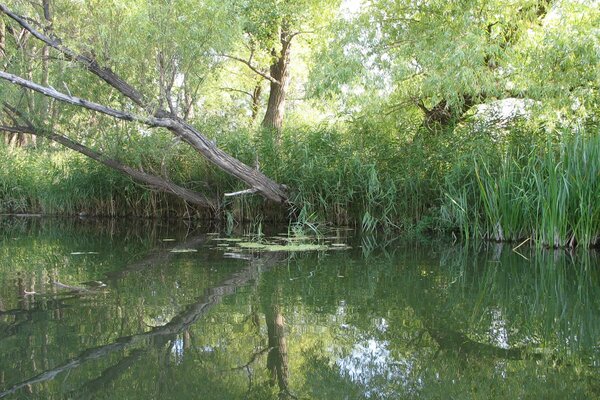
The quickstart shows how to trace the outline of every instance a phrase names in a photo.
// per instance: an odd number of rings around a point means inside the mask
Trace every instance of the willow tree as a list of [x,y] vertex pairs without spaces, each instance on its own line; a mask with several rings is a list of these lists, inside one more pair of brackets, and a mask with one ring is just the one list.
[[[587,114],[598,105],[598,59],[600,11],[597,2],[538,0],[513,1],[507,0],[468,0],[453,2],[434,0],[418,1],[374,0],[365,4],[358,15],[341,26],[320,56],[331,61],[331,65],[323,65],[314,82],[326,83],[331,87],[359,88],[368,93],[374,93],[379,88],[395,114],[420,114],[419,126],[433,132],[451,131],[474,106],[507,98],[529,99],[531,104],[549,106],[554,112]],[[375,81],[380,86],[371,86]]]
[[[242,63],[259,78],[268,82],[269,88],[266,110],[261,124],[263,128],[274,131],[276,135],[280,134],[283,125],[286,108],[286,100],[290,86],[292,65],[294,61],[292,46],[299,36],[309,37],[305,44],[313,42],[322,31],[328,27],[328,23],[339,8],[340,0],[325,2],[313,0],[288,1],[276,0],[259,1],[255,0],[247,0],[238,3],[235,8],[238,12],[240,43],[237,47],[237,52],[224,56]],[[260,80],[255,87],[254,95],[261,84]],[[253,106],[256,107],[256,97],[253,97]]]
[[[251,192],[257,192],[275,203],[286,203],[288,199],[285,187],[221,150],[189,121],[198,105],[201,86],[210,77],[219,61],[215,54],[227,48],[229,30],[221,29],[231,17],[233,10],[226,2],[210,2],[202,3],[178,0],[166,4],[158,1],[144,2],[132,0],[125,2],[99,3],[62,1],[54,3],[51,34],[34,18],[19,15],[34,12],[28,2],[14,1],[10,7],[0,3],[3,19],[11,28],[20,30],[41,48],[50,48],[51,54],[44,60],[54,60],[54,66],[49,67],[56,74],[49,76],[47,84],[36,83],[39,71],[23,78],[22,64],[14,63],[0,73],[1,78],[23,88],[78,108],[61,108],[55,121],[44,124],[43,131],[51,131],[58,126],[68,130],[70,123],[97,117],[80,112],[82,108],[135,124],[137,130],[150,128],[166,130],[192,147],[208,161],[227,173],[243,181]],[[31,127],[30,123],[43,121],[43,109],[27,116],[28,122],[16,128]],[[18,101],[19,93],[2,87],[5,101]],[[18,104],[13,102],[9,107],[19,109]],[[92,80],[84,71],[97,78]],[[20,124],[12,115],[15,126]]]

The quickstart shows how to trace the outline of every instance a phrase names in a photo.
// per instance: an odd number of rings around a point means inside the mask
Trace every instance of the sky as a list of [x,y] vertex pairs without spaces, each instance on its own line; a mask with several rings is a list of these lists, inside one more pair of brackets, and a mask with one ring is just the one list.
[[340,7],[340,11],[345,18],[350,18],[354,14],[359,13],[360,9],[363,4],[364,0],[343,0],[341,5]]

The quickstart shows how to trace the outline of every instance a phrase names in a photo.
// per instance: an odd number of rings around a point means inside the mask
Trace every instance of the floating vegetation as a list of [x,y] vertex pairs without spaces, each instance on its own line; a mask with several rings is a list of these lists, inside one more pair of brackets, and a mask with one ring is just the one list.
[[242,242],[238,243],[238,245],[239,247],[249,249],[264,249],[268,246],[267,245],[262,243],[256,242]]
[[242,250],[252,250],[270,252],[300,252],[313,251],[344,250],[352,248],[346,244],[338,242],[340,238],[335,238],[336,242],[332,243],[309,236],[286,236],[278,235],[267,238],[260,238],[256,240],[245,240],[233,238],[215,238],[214,241],[224,241],[228,243],[218,243],[216,248],[231,250],[231,251]]
[[276,244],[253,242],[242,242],[238,244],[238,246],[245,249],[254,249],[272,252],[284,251],[288,252],[305,251],[322,251],[330,249],[330,247],[326,245],[322,244],[298,243],[282,244]]
[[264,250],[273,252],[278,251],[285,251],[289,252],[302,251],[322,251],[330,249],[327,245],[311,244],[289,244],[287,245],[269,245],[265,246]]

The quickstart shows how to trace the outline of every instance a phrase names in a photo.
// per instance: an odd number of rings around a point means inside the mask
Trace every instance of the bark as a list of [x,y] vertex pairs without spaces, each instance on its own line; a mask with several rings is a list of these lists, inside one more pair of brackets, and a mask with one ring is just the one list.
[[287,26],[283,23],[280,34],[281,51],[273,50],[272,53],[274,61],[270,68],[270,75],[272,79],[270,82],[270,89],[266,112],[261,125],[264,128],[273,130],[279,137],[283,124],[287,89],[289,85],[290,77],[289,69],[290,63],[291,41],[294,35],[290,34]]
[[257,116],[260,109],[260,103],[262,92],[262,80],[259,80],[256,84],[254,89],[251,95],[252,104],[251,105],[251,121],[253,124],[255,120],[256,121]]
[[199,193],[193,191],[180,186],[164,178],[146,173],[142,171],[132,168],[114,159],[108,157],[68,138],[54,133],[48,133],[41,130],[28,127],[16,126],[0,126],[0,130],[7,132],[24,133],[41,136],[58,143],[77,152],[95,160],[106,166],[149,186],[156,190],[172,194],[192,204],[206,208],[216,210],[217,206],[216,202]]
[[5,24],[3,20],[0,17],[0,65],[2,65],[2,69],[4,69],[5,46],[6,40],[5,38],[6,34]]
[[9,78],[6,73],[2,78],[54,98],[58,100],[104,113],[120,119],[141,122],[151,127],[162,127],[167,129],[197,150],[201,155],[221,169],[244,182],[249,186],[256,189],[266,198],[277,203],[288,203],[288,198],[285,186],[279,184],[216,147],[214,143],[206,138],[196,129],[171,113],[160,108],[156,109],[150,105],[139,91],[126,82],[109,68],[101,67],[93,58],[77,53],[60,43],[57,39],[53,39],[36,30],[22,18],[12,12],[1,3],[0,10],[18,23],[35,37],[63,54],[65,58],[79,63],[148,113],[150,117],[139,117],[71,96],[62,94],[51,88],[36,85],[31,82],[25,83],[21,78],[13,76]]
[[216,147],[214,143],[203,136],[190,125],[175,117],[164,118],[148,117],[142,117],[114,109],[70,95],[59,92],[52,88],[42,86],[14,75],[0,71],[0,79],[5,79],[15,84],[67,103],[75,105],[105,114],[121,120],[142,122],[150,127],[162,127],[169,130],[196,149],[211,162],[225,171],[245,182],[269,199],[278,203],[287,202],[287,195],[283,186],[276,183],[257,170],[248,166]]

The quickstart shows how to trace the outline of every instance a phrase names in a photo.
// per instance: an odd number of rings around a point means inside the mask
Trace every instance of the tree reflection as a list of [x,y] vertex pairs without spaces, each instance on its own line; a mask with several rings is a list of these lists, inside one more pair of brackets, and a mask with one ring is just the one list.
[[268,341],[267,368],[270,374],[270,385],[278,385],[280,398],[295,398],[291,393],[289,387],[289,376],[288,353],[284,323],[284,318],[281,307],[278,303],[278,297],[279,287],[272,297],[272,303],[265,306],[265,317],[267,329]]
[[[494,246],[480,253],[465,249],[399,248],[394,255],[371,252],[366,260],[343,253],[285,255],[268,253],[235,253],[236,260],[225,260],[217,250],[209,258],[205,250],[206,237],[181,243],[200,250],[187,256],[169,252],[173,245],[164,245],[105,273],[110,291],[92,295],[70,294],[42,282],[72,276],[80,280],[97,278],[94,267],[104,258],[71,258],[72,266],[47,272],[24,271],[0,289],[3,306],[0,312],[0,385],[6,397],[110,399],[115,398],[243,398],[248,399],[303,398],[492,398],[549,397],[593,398],[599,395],[594,366],[600,363],[596,345],[600,332],[600,320],[595,312],[600,303],[600,286],[592,255],[576,263],[565,253],[526,254],[530,261]],[[29,299],[21,294],[33,287],[38,293]],[[47,254],[57,250],[42,247]]]

